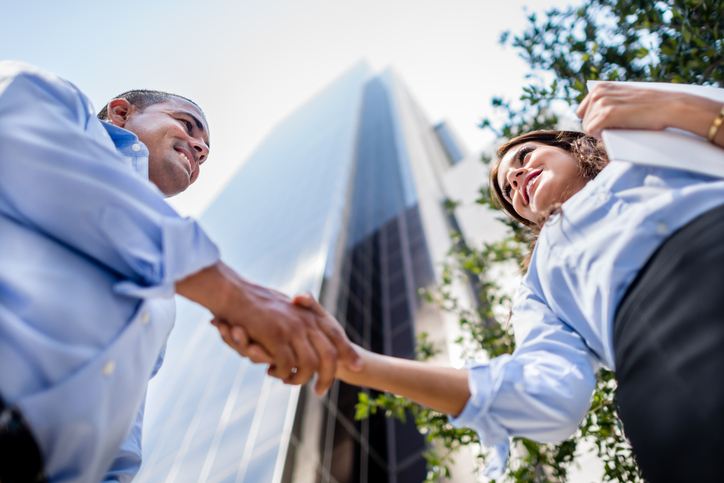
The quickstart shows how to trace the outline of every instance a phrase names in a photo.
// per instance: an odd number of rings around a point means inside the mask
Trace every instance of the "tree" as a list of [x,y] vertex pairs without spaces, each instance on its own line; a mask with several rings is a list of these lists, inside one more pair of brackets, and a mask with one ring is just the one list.
[[[585,0],[584,5],[546,11],[541,17],[531,13],[525,32],[515,35],[504,31],[500,43],[512,46],[530,67],[529,81],[517,103],[495,97],[491,102],[495,115],[481,122],[481,128],[492,130],[499,139],[507,139],[532,130],[557,128],[562,119],[574,120],[575,108],[585,95],[587,80],[656,81],[724,86],[724,0]],[[505,218],[511,233],[507,239],[478,249],[467,246],[457,233],[441,285],[426,295],[430,301],[457,315],[461,325],[471,336],[459,343],[474,343],[470,350],[483,349],[492,357],[514,350],[509,328],[496,317],[496,308],[510,303],[491,274],[491,269],[499,264],[521,259],[528,247],[531,235],[527,229],[513,220]],[[518,440],[518,457],[512,455],[507,476],[515,482],[565,481],[578,444],[584,438],[592,441],[605,465],[604,481],[637,482],[642,480],[616,414],[614,376],[610,371],[601,370],[591,408],[576,434],[569,440],[557,445],[540,444],[524,439]],[[390,417],[414,417],[419,429],[434,444],[426,455],[429,469],[428,481],[435,481],[450,475],[450,463],[456,449],[479,441],[473,431],[456,429],[449,425],[446,416],[416,405],[404,399],[383,394],[373,399],[362,393],[358,407],[358,418],[381,409]],[[479,290],[479,306],[472,310],[461,307],[450,291],[455,278],[471,278]],[[424,360],[436,351],[422,338],[419,352]],[[487,186],[480,189],[479,202],[493,208]],[[490,162],[490,155],[483,155],[483,162]]]

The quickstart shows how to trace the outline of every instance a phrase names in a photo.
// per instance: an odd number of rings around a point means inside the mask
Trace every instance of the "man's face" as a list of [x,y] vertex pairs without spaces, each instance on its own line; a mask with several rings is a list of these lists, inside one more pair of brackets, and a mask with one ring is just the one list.
[[200,165],[209,157],[209,131],[206,119],[200,109],[190,102],[173,96],[167,101],[147,106],[142,112],[130,105],[128,114],[121,126],[137,135],[140,141],[145,144],[149,151],[149,179],[167,196],[173,196],[187,189],[199,176]]

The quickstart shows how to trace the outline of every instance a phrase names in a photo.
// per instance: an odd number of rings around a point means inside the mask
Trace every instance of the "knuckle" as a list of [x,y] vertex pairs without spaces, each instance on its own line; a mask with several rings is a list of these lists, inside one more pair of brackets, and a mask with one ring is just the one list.
[[321,350],[321,354],[319,355],[322,355],[323,359],[328,360],[336,360],[338,356],[338,352],[336,348],[328,344],[323,348]]

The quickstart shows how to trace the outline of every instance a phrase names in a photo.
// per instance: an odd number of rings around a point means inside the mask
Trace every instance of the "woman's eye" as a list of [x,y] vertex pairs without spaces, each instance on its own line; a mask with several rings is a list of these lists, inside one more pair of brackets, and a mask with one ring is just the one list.
[[530,146],[522,148],[518,151],[517,156],[519,162],[521,166],[525,163],[525,159],[528,154],[532,152],[535,148],[531,146]]
[[508,185],[504,186],[503,191],[506,198],[511,199],[510,193],[511,193],[512,188],[510,184],[506,184]]

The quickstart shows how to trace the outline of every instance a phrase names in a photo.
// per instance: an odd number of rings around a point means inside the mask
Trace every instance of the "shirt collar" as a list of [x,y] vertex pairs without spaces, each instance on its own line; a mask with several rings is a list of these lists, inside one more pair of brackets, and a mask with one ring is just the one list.
[[119,153],[124,156],[129,165],[140,175],[148,180],[148,160],[149,152],[146,146],[141,142],[135,134],[108,122],[100,122],[109,135]]

